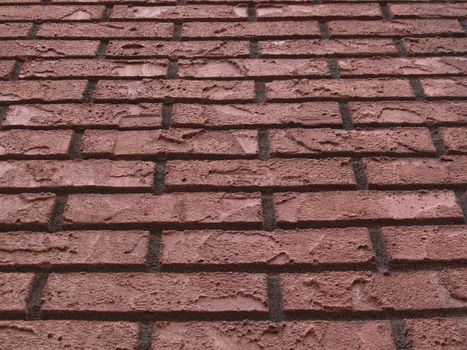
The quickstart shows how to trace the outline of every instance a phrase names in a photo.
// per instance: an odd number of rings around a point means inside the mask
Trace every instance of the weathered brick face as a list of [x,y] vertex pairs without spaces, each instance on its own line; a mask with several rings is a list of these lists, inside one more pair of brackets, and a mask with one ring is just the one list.
[[4,0],[0,2],[0,350],[134,350],[358,350],[467,350],[467,0],[384,0]]

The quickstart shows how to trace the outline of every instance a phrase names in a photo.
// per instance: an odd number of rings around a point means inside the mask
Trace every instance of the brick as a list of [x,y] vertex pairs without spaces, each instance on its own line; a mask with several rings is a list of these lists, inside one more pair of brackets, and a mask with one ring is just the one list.
[[427,349],[440,350],[444,349],[461,350],[467,348],[467,319],[462,317],[457,318],[439,318],[421,319],[405,320],[405,327],[407,331],[407,335],[414,349]]
[[78,46],[76,41],[54,40],[12,40],[7,42],[5,41],[0,42],[0,57],[19,57],[23,58],[30,57],[39,57],[43,58],[54,57],[66,58],[75,57],[96,57],[99,41],[81,40]]
[[467,156],[458,156],[446,157],[439,159],[425,158],[391,159],[381,158],[365,159],[364,162],[368,181],[371,187],[396,186],[412,186],[435,185],[461,185],[467,183]]
[[0,23],[0,38],[18,38],[25,37],[28,35],[32,28],[32,23]]
[[285,274],[281,276],[281,283],[284,300],[284,308],[286,312],[309,311],[317,311],[329,313],[348,312],[391,311],[412,311],[446,309],[464,309],[467,304],[465,297],[465,283],[466,269],[457,269],[455,270],[429,271],[414,271],[386,274],[366,272],[325,272],[318,274]]
[[400,18],[406,17],[429,18],[462,18],[467,17],[467,3],[430,3],[426,4],[390,4],[389,9],[395,18]]
[[[118,0],[118,4],[155,4],[153,5],[168,4],[174,5],[176,4],[176,0]],[[115,0],[71,0],[74,2],[72,3],[95,4],[115,4]],[[68,0],[50,0],[51,3],[67,3],[70,1]]]
[[256,10],[258,19],[273,19],[278,18],[282,19],[309,18],[324,18],[347,17],[376,18],[381,18],[382,14],[377,4],[328,4],[312,5],[304,4],[276,5],[259,5]]
[[318,76],[322,77],[331,75],[326,61],[317,59],[227,59],[223,60],[193,59],[191,60],[180,60],[178,63],[178,76],[184,78],[192,77],[195,78],[231,78],[254,77],[289,76]]
[[162,100],[166,99],[181,100],[188,99],[192,100],[213,101],[251,101],[255,98],[253,81],[223,81],[207,80],[203,81],[183,80],[140,79],[134,81],[100,80],[97,85],[94,95],[96,101],[103,101],[113,99],[124,100],[145,99]]
[[258,152],[257,133],[253,130],[212,131],[197,129],[172,129],[170,130],[109,131],[89,130],[85,132],[81,147],[82,153],[87,156],[111,156],[138,155],[155,156],[163,158],[172,157],[221,156],[255,156]]
[[[30,273],[4,273],[0,272],[0,294],[2,297],[2,302],[0,305],[0,312],[5,313],[20,313],[24,314],[26,311],[28,298],[32,284],[34,275]],[[0,325],[0,332],[2,331],[2,327]],[[1,333],[0,334],[0,338],[2,338]]]
[[258,193],[224,193],[220,192],[210,193],[176,193],[157,196],[146,194],[123,194],[107,195],[95,194],[71,195],[68,200],[64,215],[64,222],[67,226],[90,225],[123,224],[151,224],[162,223],[175,226],[201,224],[220,224],[245,226],[245,225],[258,227],[262,225],[261,206],[261,201]]
[[85,321],[67,320],[27,321],[0,321],[0,341],[5,349],[27,350],[31,348],[31,344],[34,344],[34,350],[52,350],[68,348],[75,349],[84,348],[89,350],[114,349],[131,349],[136,348],[139,331],[137,323],[119,322]]
[[342,76],[349,76],[388,75],[430,75],[453,74],[461,75],[467,73],[467,58],[459,57],[429,57],[425,58],[390,58],[368,59],[342,59],[337,62]]
[[353,192],[345,191],[335,192],[297,193],[280,193],[274,195],[277,220],[279,225],[316,223],[357,222],[378,220],[387,222],[436,220],[447,219],[462,219],[462,214],[453,192],[449,191],[357,191]]
[[403,128],[381,129],[355,130],[346,130],[326,129],[279,129],[270,131],[270,147],[272,155],[314,155],[325,154],[329,155],[354,154],[433,154],[435,150],[428,128]]
[[149,232],[139,231],[64,231],[55,233],[31,232],[9,232],[0,234],[0,241],[2,248],[0,252],[0,266],[30,266],[65,267],[108,266],[145,267]]
[[257,126],[322,126],[341,125],[342,121],[339,110],[338,104],[334,102],[306,102],[304,103],[285,103],[279,104],[275,103],[247,104],[207,104],[203,105],[197,104],[174,104],[172,121],[174,126],[211,127],[232,126],[230,127]]
[[259,42],[259,48],[262,57],[277,56],[293,56],[297,55],[316,56],[329,56],[340,55],[344,56],[353,55],[357,56],[364,55],[377,55],[381,54],[392,55],[396,55],[397,51],[393,41],[389,39],[336,39],[332,40],[312,39],[301,39],[297,40],[285,40],[265,41]]
[[13,71],[15,65],[15,61],[11,60],[0,60],[0,79],[5,79],[9,78],[9,77]]
[[425,93],[429,97],[463,97],[467,96],[467,78],[454,78],[434,79],[426,78],[420,80]]
[[320,79],[316,80],[304,79],[293,79],[295,80],[274,81],[266,84],[266,95],[268,100],[307,98],[330,98],[337,99],[360,98],[401,98],[412,97],[413,93],[408,81],[399,79],[364,79],[328,80]]
[[20,78],[43,78],[84,77],[95,78],[118,77],[163,77],[167,76],[168,66],[168,60],[127,60],[123,61],[113,60],[67,59],[69,60],[38,60],[26,62],[22,67],[20,74]]
[[243,348],[247,346],[258,349],[262,348],[272,350],[295,349],[355,350],[361,348],[372,350],[382,349],[391,350],[395,349],[391,339],[391,329],[388,321],[357,321],[347,322],[313,321],[291,321],[276,323],[264,321],[238,321],[236,322],[157,322],[155,332],[152,349],[177,349],[188,348],[192,350],[214,350],[219,349],[219,344],[226,344],[226,349]]
[[274,159],[266,161],[254,160],[187,161],[171,161],[166,164],[166,188],[174,189],[227,188],[252,188],[256,189],[267,188],[291,188],[295,187],[308,189],[321,186],[342,186],[355,187],[355,181],[350,159],[334,159]]
[[184,23],[182,29],[182,38],[207,38],[211,37],[216,38],[240,38],[244,40],[248,38],[286,37],[320,36],[319,26],[317,21],[281,21],[279,22],[212,22],[206,23],[202,22]]
[[162,313],[175,312],[238,313],[267,312],[266,279],[264,275],[254,274],[232,273],[155,274],[145,273],[71,273],[69,274],[50,274],[44,294],[42,310],[47,313],[71,311],[82,312],[116,312],[120,313],[143,312],[158,312]]
[[407,19],[402,19],[385,22],[379,21],[357,21],[353,20],[343,21],[332,21],[328,22],[329,29],[332,36],[363,35],[374,36],[407,36],[416,35],[463,34],[463,29],[457,20],[452,20]]
[[247,6],[210,5],[189,5],[181,7],[177,6],[154,6],[148,7],[144,6],[122,5],[116,5],[112,12],[112,19],[120,20],[135,19],[171,20],[182,20],[186,21],[201,20],[229,20],[248,19]]
[[195,265],[220,266],[224,265],[233,266],[315,266],[347,264],[369,266],[373,265],[373,255],[370,238],[366,229],[360,228],[351,229],[300,230],[277,230],[273,232],[257,231],[165,231],[162,236],[161,247],[161,263],[163,267]]
[[422,263],[467,261],[467,248],[464,243],[467,238],[467,225],[451,225],[447,226],[425,226],[403,227],[383,227],[382,232],[390,263]]
[[401,40],[405,48],[408,53],[413,55],[420,54],[433,54],[456,53],[467,53],[467,38],[441,38],[438,37],[434,38],[405,38]]
[[0,101],[4,102],[25,101],[23,102],[36,101],[40,102],[59,101],[79,101],[83,99],[87,85],[87,81],[83,80],[53,81],[41,80],[43,81],[0,81]]
[[152,127],[156,128],[161,127],[162,121],[162,104],[139,103],[139,104],[49,104],[12,105],[7,108],[4,119],[1,123],[2,126],[27,126],[28,128],[41,127],[50,127],[54,128],[59,127],[93,127],[97,128],[104,127],[117,127],[121,129],[128,129],[142,127]]
[[461,127],[457,128],[444,128],[440,129],[440,133],[444,144],[447,149],[448,153],[459,154],[463,154],[467,153],[467,137],[466,139],[467,131],[467,127]]
[[0,224],[6,227],[15,227],[23,225],[42,227],[47,227],[51,217],[56,196],[50,193],[30,194],[22,194],[1,194],[0,197]]
[[124,41],[112,40],[109,45],[106,51],[106,57],[127,57],[131,58],[140,57],[178,57],[185,58],[208,57],[249,57],[250,51],[249,42],[245,41],[193,41],[181,42],[159,41]]
[[413,125],[424,124],[428,125],[439,124],[459,124],[467,122],[467,102],[455,101],[444,102],[440,101],[432,102],[399,101],[395,102],[350,102],[349,106],[352,116],[353,123],[356,125],[393,125],[402,124]]
[[82,189],[152,189],[155,167],[154,163],[137,161],[84,160],[80,161],[30,160],[32,161],[0,161],[0,189],[22,189],[65,190]]
[[7,130],[5,131],[0,131],[0,157],[28,157],[33,156],[66,157],[71,144],[72,136],[72,131],[65,130],[61,131],[51,131],[15,130]]
[[58,6],[48,5],[46,6],[2,6],[2,10],[0,13],[0,20],[5,21],[12,20],[16,21],[23,20],[51,20],[72,21],[95,20],[101,19],[104,9],[102,6]]
[[63,23],[45,23],[38,29],[37,38],[77,38],[96,39],[102,38],[104,39],[111,38],[118,39],[136,38],[139,39],[144,38],[159,39],[163,38],[168,39],[173,37],[173,24],[169,23],[140,22],[111,22],[109,23],[75,23],[71,24]]

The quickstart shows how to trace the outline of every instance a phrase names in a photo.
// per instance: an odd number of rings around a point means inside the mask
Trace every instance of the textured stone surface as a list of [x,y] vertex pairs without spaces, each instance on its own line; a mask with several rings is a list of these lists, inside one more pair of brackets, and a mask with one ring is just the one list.
[[257,9],[257,15],[259,19],[290,18],[317,18],[336,17],[336,13],[338,17],[360,17],[377,18],[382,16],[377,4],[331,4],[309,5],[293,5],[260,5]]
[[455,53],[463,53],[467,52],[467,38],[404,38],[402,42],[407,51],[411,54],[429,54],[436,53],[434,54]]
[[85,80],[51,81],[44,80],[40,81],[0,81],[0,102],[29,101],[38,101],[42,102],[57,101],[79,101],[83,99],[87,83]]
[[70,196],[64,214],[64,223],[70,226],[91,224],[126,224],[163,223],[175,225],[194,224],[204,224],[253,225],[257,226],[262,222],[260,200],[259,194],[255,193],[248,194],[244,193],[174,193],[160,196],[155,196],[147,194],[117,194],[113,195],[95,194],[79,194]]
[[161,265],[250,265],[285,266],[289,265],[312,266],[350,264],[372,265],[373,257],[370,238],[366,229],[362,228],[349,229],[295,230],[267,232],[263,231],[172,231],[164,232],[161,243]]
[[[27,301],[32,283],[33,279],[33,273],[6,273],[0,272],[0,294],[2,297],[2,301],[0,305],[0,311],[4,313],[25,313],[27,305]],[[1,331],[1,325],[0,327],[0,333]]]
[[25,225],[34,226],[46,227],[51,219],[52,212],[56,196],[50,193],[30,194],[24,193],[22,194],[0,194],[0,224],[6,226],[21,226]]
[[28,350],[34,343],[34,349],[39,350],[52,350],[65,349],[76,350],[84,348],[90,350],[114,349],[129,350],[134,349],[137,343],[138,335],[138,327],[136,323],[118,322],[84,321],[66,320],[60,321],[56,320],[40,321],[15,321],[0,321],[0,341],[5,349]]
[[0,188],[8,188],[39,189],[47,190],[54,189],[88,189],[101,188],[117,189],[131,188],[135,189],[142,188],[148,189],[152,188],[155,169],[154,163],[137,161],[82,160],[72,161],[33,160],[31,161],[0,161]]
[[33,40],[11,40],[13,41],[3,42],[0,48],[0,57],[39,57],[43,58],[47,57],[57,57],[61,58],[66,57],[93,57],[97,54],[97,50],[99,45],[99,41],[84,40],[80,41],[78,46],[75,41],[55,40],[43,40],[39,41]]
[[461,127],[457,128],[444,128],[440,129],[440,133],[444,143],[449,153],[467,153],[467,127]]
[[467,96],[467,78],[455,78],[433,79],[427,78],[425,79],[421,79],[422,86],[427,96],[432,97],[462,97]]
[[405,320],[405,324],[408,336],[415,349],[428,349],[439,350],[444,349],[461,350],[467,348],[467,319],[460,317],[458,318],[443,318],[423,319]]
[[382,230],[390,262],[399,263],[419,263],[432,262],[455,261],[467,261],[467,248],[464,243],[467,237],[467,225],[450,225],[448,226],[426,226],[404,227],[384,227]]
[[451,18],[467,17],[467,3],[447,4],[433,3],[431,4],[391,4],[389,8],[392,14],[396,17],[409,17],[430,18],[434,18],[453,17]]
[[3,6],[0,15],[0,20],[5,21],[11,20],[15,21],[22,20],[53,20],[74,21],[97,20],[102,16],[104,9],[102,6],[49,6]]
[[171,188],[184,189],[195,188],[230,188],[234,187],[247,188],[266,188],[295,187],[310,188],[314,186],[337,186],[342,185],[355,186],[355,181],[350,159],[343,158],[339,159],[314,160],[302,159],[285,160],[275,159],[266,161],[254,160],[187,161],[171,161],[166,164],[166,187]]
[[457,269],[455,270],[427,271],[413,271],[401,273],[382,274],[367,272],[329,272],[318,274],[285,274],[281,276],[281,284],[284,297],[284,310],[289,311],[313,310],[332,313],[347,311],[357,312],[383,310],[402,310],[406,311],[425,310],[432,310],[448,308],[457,309],[465,308],[467,304],[465,285],[466,269]]
[[1,23],[0,26],[0,38],[25,38],[28,34],[32,27],[32,23]]
[[40,265],[45,266],[89,266],[96,265],[103,266],[107,265],[138,266],[144,266],[146,261],[146,255],[148,243],[148,233],[143,231],[65,231],[57,233],[29,232],[17,232],[1,233],[0,238],[0,266]]
[[124,273],[72,273],[68,274],[53,274],[49,276],[43,299],[43,311],[48,312],[53,311],[57,312],[69,310],[87,312],[209,312],[213,313],[230,312],[266,312],[268,308],[266,290],[266,279],[264,275],[256,274],[228,273],[167,274]]
[[188,347],[193,350],[218,350],[220,345],[222,349],[258,349],[265,348],[273,350],[293,349],[302,350],[342,350],[365,349],[391,350],[395,349],[391,339],[391,330],[388,321],[370,321],[340,322],[318,321],[295,321],[277,323],[265,322],[243,321],[239,322],[202,322],[174,323],[158,322],[156,326],[152,349],[174,349]]
[[174,129],[172,130],[117,131],[97,131],[90,130],[85,132],[81,148],[84,155],[93,156],[104,155],[108,156],[131,155],[149,155],[161,157],[171,156],[202,155],[235,155],[239,156],[254,155],[258,153],[257,136],[256,130],[208,131],[200,129]]
[[277,219],[279,224],[295,223],[347,221],[380,220],[398,221],[403,220],[420,220],[450,218],[462,218],[461,211],[457,203],[454,193],[450,191],[434,191],[430,192],[424,191],[413,192],[379,191],[359,191],[354,193],[346,192],[296,193],[285,193],[275,194],[275,198]]

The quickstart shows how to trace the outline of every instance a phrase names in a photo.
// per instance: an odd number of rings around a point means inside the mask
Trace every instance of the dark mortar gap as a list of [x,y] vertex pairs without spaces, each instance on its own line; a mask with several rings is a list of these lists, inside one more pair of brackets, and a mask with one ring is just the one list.
[[170,59],[168,67],[168,79],[175,79],[177,78],[178,70],[178,60],[176,59]]
[[407,331],[403,320],[393,320],[389,323],[391,324],[392,332],[392,336],[394,343],[395,346],[397,350],[412,350],[412,347],[408,338]]
[[383,21],[391,21],[393,18],[393,16],[387,4],[388,3],[383,2],[381,3],[380,4],[380,8],[383,15]]
[[272,320],[277,322],[282,321],[285,319],[284,315],[282,299],[282,293],[280,283],[280,276],[275,274],[273,275],[267,275],[267,283],[268,303],[270,312],[270,316]]
[[35,39],[38,31],[39,31],[41,24],[39,23],[33,23],[33,25],[30,31],[27,36],[28,39]]
[[270,158],[270,154],[269,135],[269,131],[267,130],[259,130],[258,133],[258,138],[259,158],[262,160],[266,160]]
[[440,133],[438,129],[436,128],[430,128],[431,137],[436,149],[437,156],[440,157],[446,154],[447,153],[446,148],[443,141]]
[[93,94],[97,84],[97,80],[93,79],[92,79],[88,81],[88,82],[84,96],[84,102],[88,104],[91,104],[93,101]]
[[10,75],[10,80],[18,80],[20,75],[21,70],[23,63],[24,62],[20,60],[16,60],[12,71]]
[[357,189],[362,190],[366,190],[370,187],[369,186],[364,165],[360,157],[352,157],[352,166],[357,186]]
[[456,191],[456,194],[457,200],[459,204],[463,213],[465,222],[467,223],[467,196],[466,191]]
[[52,215],[52,220],[50,224],[50,228],[49,231],[52,232],[57,232],[62,230],[62,226],[63,216],[64,211],[68,197],[67,195],[59,195],[61,196],[57,196],[53,210]]
[[147,260],[148,272],[158,272],[160,269],[160,246],[161,242],[162,230],[160,229],[154,229],[150,231],[149,242]]
[[257,19],[256,6],[253,4],[249,4],[248,7],[248,21],[252,22],[257,21]]
[[263,229],[267,231],[274,231],[274,230],[276,226],[275,211],[273,194],[271,193],[262,193],[261,201],[262,207],[263,225]]
[[335,79],[339,79],[341,76],[340,71],[337,60],[334,58],[330,58],[327,60],[329,69],[331,73],[332,78]]
[[136,350],[151,350],[152,346],[153,330],[154,330],[155,322],[153,321],[148,321],[150,322],[140,323],[139,326],[139,331],[138,342],[136,348]]
[[327,23],[322,21],[319,21],[319,27],[322,39],[329,39],[330,37],[330,32]]
[[47,283],[48,275],[47,273],[37,273],[34,278],[31,288],[30,293],[27,300],[27,305],[26,318],[29,320],[36,320],[40,318],[40,312],[42,301],[42,299],[46,283]]
[[70,159],[81,159],[81,143],[83,136],[83,131],[74,131],[70,147],[69,154]]
[[260,54],[258,42],[259,41],[253,40],[251,41],[250,42],[250,58],[259,58],[260,56]]
[[182,41],[182,24],[180,23],[174,23],[174,27],[173,40],[176,41]]
[[166,166],[166,162],[162,161],[156,163],[156,166],[154,180],[154,193],[159,195],[164,193],[165,189],[165,184]]
[[162,107],[162,118],[163,116],[162,125],[162,129],[168,129],[170,128],[172,123],[173,109],[173,105],[171,104],[163,104]]
[[399,38],[394,38],[393,41],[396,47],[400,57],[406,57],[407,55],[407,51],[404,46],[402,40]]
[[177,2],[176,2],[178,6],[182,6],[186,5],[186,0],[177,0]]
[[339,108],[342,121],[343,128],[346,130],[352,130],[353,128],[353,124],[350,110],[348,104],[348,102],[344,101],[343,102],[339,102]]
[[256,102],[260,102],[259,103],[267,101],[266,100],[266,96],[265,83],[256,81],[255,84],[255,88]]
[[107,5],[106,4],[105,9],[100,20],[100,22],[105,22],[109,21],[112,13],[113,7],[113,5]]
[[410,84],[415,95],[416,99],[421,101],[426,100],[426,96],[423,88],[421,82],[417,79],[410,79]]
[[97,54],[97,58],[100,59],[105,59],[105,54],[109,44],[109,40],[101,40],[98,47]]
[[385,245],[384,239],[381,231],[379,227],[369,227],[369,232],[375,254],[377,266],[378,270],[383,273],[388,271],[389,265],[387,251]]

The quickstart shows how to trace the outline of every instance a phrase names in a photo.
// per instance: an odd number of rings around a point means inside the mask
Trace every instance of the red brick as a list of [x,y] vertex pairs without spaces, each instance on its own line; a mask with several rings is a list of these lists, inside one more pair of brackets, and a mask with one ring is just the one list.
[[78,46],[76,41],[52,40],[13,40],[11,41],[4,41],[0,42],[0,57],[58,57],[62,58],[77,57],[96,57],[99,41],[80,40]]
[[146,263],[146,257],[148,245],[148,233],[143,231],[67,231],[55,233],[27,232],[17,232],[1,233],[0,238],[0,244],[2,248],[0,252],[0,266],[10,266],[37,265],[57,267],[84,266],[98,266],[117,265],[138,267],[144,267]]
[[113,195],[93,194],[71,195],[68,200],[64,215],[64,223],[68,226],[84,225],[131,224],[151,224],[162,223],[175,225],[212,224],[240,225],[257,226],[262,225],[261,206],[261,201],[258,193],[224,193],[220,192],[210,193],[176,193],[157,196],[146,194],[119,194]]
[[279,129],[270,131],[270,145],[271,153],[275,155],[283,154],[282,155],[340,154],[433,154],[435,150],[428,128],[395,128],[391,129],[346,130],[326,129]]
[[245,41],[191,41],[185,42],[155,41],[122,41],[112,40],[106,51],[106,57],[128,57],[132,58],[139,57],[184,57],[188,58],[203,57],[249,57],[250,51],[249,42]]
[[390,263],[412,263],[441,262],[467,261],[467,246],[464,244],[467,238],[467,225],[450,225],[448,226],[426,226],[404,227],[384,227],[382,231]]
[[69,274],[50,274],[44,294],[42,310],[46,312],[62,312],[66,311],[87,312],[202,312],[212,313],[233,312],[267,312],[266,279],[264,275],[254,274],[230,273],[159,274],[139,273],[71,273]]
[[383,311],[389,310],[410,311],[446,309],[464,309],[467,305],[465,297],[465,279],[467,275],[467,269],[459,269],[455,270],[433,271],[414,271],[399,273],[385,274],[366,272],[325,272],[318,274],[288,274],[282,275],[281,282],[284,299],[284,308],[286,312],[301,311],[317,311],[330,313],[347,312]]
[[189,157],[198,156],[252,156],[258,154],[257,135],[255,130],[212,131],[197,129],[173,129],[169,130],[110,131],[90,130],[86,131],[83,138],[81,147],[83,155],[92,156],[98,156],[103,155],[108,156],[141,155],[162,157],[173,156]]
[[287,37],[320,36],[319,26],[317,21],[282,21],[278,22],[212,22],[206,23],[202,22],[184,23],[182,29],[182,38],[220,38],[224,37],[229,38],[254,38],[277,37]]
[[182,189],[219,188],[287,188],[296,187],[309,189],[316,186],[355,186],[354,173],[349,159],[339,159],[274,159],[266,161],[254,160],[185,161],[171,161],[167,163],[166,172],[166,184],[167,188]]
[[323,4],[317,5],[301,4],[279,5],[272,4],[274,5],[259,5],[256,10],[258,19],[266,19],[285,18],[289,19],[302,18],[320,18],[351,17],[374,18],[381,18],[382,14],[377,4]]
[[366,229],[360,228],[345,229],[276,231],[272,232],[257,231],[168,231],[163,233],[161,245],[161,266],[184,265],[207,265],[211,266],[229,265],[240,266],[244,265],[263,266],[314,266],[348,264],[372,266],[373,256],[370,237]]
[[[0,272],[0,294],[2,297],[2,302],[0,305],[0,312],[5,313],[25,313],[27,305],[27,299],[29,295],[34,275],[30,273],[4,273]],[[0,324],[0,332],[3,330]],[[0,334],[0,338],[2,338],[1,333]]]
[[449,191],[384,191],[347,191],[341,192],[291,193],[281,193],[275,194],[275,205],[277,221],[280,225],[291,224],[321,223],[352,222],[379,220],[392,222],[404,220],[416,221],[450,219],[462,219],[462,214],[453,192]]
[[342,76],[377,75],[429,75],[452,74],[463,74],[467,73],[467,58],[459,57],[429,57],[425,58],[390,58],[368,59],[342,59],[337,62]]
[[247,101],[255,98],[253,81],[223,81],[207,80],[203,81],[183,80],[140,79],[132,81],[102,80],[98,82],[94,96],[96,101],[101,100],[148,99],[161,100],[165,99],[184,100],[182,99],[217,101],[242,100]]
[[78,101],[82,100],[87,86],[87,82],[86,80],[50,81],[45,80],[41,81],[0,81],[0,102],[27,101],[42,101],[46,102],[51,101]]
[[56,6],[49,5],[45,6],[2,6],[2,10],[0,13],[0,20],[5,21],[12,20],[16,21],[21,20],[56,20],[69,21],[98,20],[103,15],[104,7],[100,6]]
[[446,147],[449,153],[460,153],[464,154],[467,153],[467,127],[461,127],[457,128],[444,128],[440,129],[441,136]]
[[72,136],[72,131],[65,130],[61,131],[44,131],[22,130],[7,130],[0,132],[0,157],[12,156],[29,157],[31,156],[66,157],[71,144]]
[[463,97],[467,96],[467,78],[454,78],[434,79],[426,78],[420,80],[425,93],[429,97]]
[[454,20],[406,19],[385,22],[381,21],[358,21],[354,20],[344,21],[332,21],[328,23],[329,28],[332,36],[362,35],[381,36],[401,36],[439,34],[462,34],[464,31],[458,21]]
[[115,127],[122,129],[128,129],[142,127],[161,127],[162,121],[162,104],[157,104],[142,103],[140,104],[60,104],[13,105],[8,107],[4,119],[0,124],[4,126],[27,126],[28,128],[39,127]]
[[230,78],[253,77],[290,76],[331,76],[326,60],[310,59],[228,59],[222,60],[194,59],[192,60],[182,60],[178,62],[178,76],[185,78],[189,77],[202,78]]
[[15,61],[11,60],[0,60],[0,79],[7,79],[13,71],[15,65]]
[[26,62],[22,67],[20,74],[20,78],[44,78],[67,77],[86,77],[95,78],[118,77],[163,77],[167,76],[168,66],[168,60],[127,60],[123,61],[113,60],[102,60],[70,59],[68,60],[39,60]]
[[274,81],[266,84],[266,95],[268,100],[288,99],[299,98],[330,98],[337,99],[360,98],[375,98],[379,97],[388,98],[392,97],[397,98],[412,97],[413,93],[408,81],[399,79],[364,79],[328,80],[293,79],[295,80]]
[[365,159],[364,163],[369,184],[376,187],[387,186],[411,186],[434,185],[461,185],[467,183],[467,156],[455,156],[453,157],[444,157],[440,159],[420,158],[412,158],[404,159],[396,158],[392,159],[382,158]]
[[0,341],[5,349],[27,350],[31,348],[32,343],[35,350],[82,349],[92,350],[113,349],[136,349],[139,331],[137,323],[90,321],[62,320],[32,321],[12,321],[0,321]]
[[28,35],[32,28],[32,23],[0,23],[0,38],[13,38],[17,39],[26,37]]
[[174,104],[172,121],[174,126],[211,127],[217,127],[226,126],[239,127],[248,125],[261,126],[265,125],[276,126],[320,126],[342,125],[338,104],[334,102],[307,102],[305,103],[284,103],[278,104],[274,103],[248,104],[223,104],[221,105],[209,104],[202,105],[198,104]]
[[464,350],[467,346],[467,319],[462,317],[458,318],[444,318],[422,319],[405,320],[405,327],[407,331],[407,336],[411,343],[414,349],[419,349],[442,350],[446,349],[455,350]]
[[0,224],[5,227],[27,225],[46,227],[50,221],[56,196],[50,193],[30,194],[26,194],[0,194]]
[[409,17],[428,18],[462,18],[467,17],[467,3],[431,3],[426,4],[390,4],[389,9],[393,15],[397,18]]
[[172,38],[173,34],[173,24],[169,23],[161,23],[147,22],[143,23],[133,22],[111,22],[109,23],[75,23],[71,24],[63,23],[46,23],[41,26],[37,34],[37,38],[84,38],[88,39],[107,38],[120,38],[124,39],[129,38],[149,38],[153,39],[164,38]]
[[405,38],[401,40],[406,50],[410,54],[432,54],[455,53],[467,53],[467,38],[441,38],[438,37],[434,38]]
[[17,189],[27,189],[59,190],[66,189],[70,190],[75,189],[123,189],[127,188],[138,189],[152,189],[155,168],[154,163],[137,161],[84,160],[80,161],[30,160],[32,161],[0,161],[0,188]]
[[332,40],[310,39],[303,39],[299,40],[285,40],[267,41],[259,42],[259,48],[262,57],[277,56],[292,56],[296,55],[319,56],[344,55],[375,55],[379,54],[396,55],[397,51],[393,41],[389,39],[338,39]]
[[134,6],[132,5],[122,6],[116,5],[112,12],[112,19],[120,20],[133,19],[173,20],[186,20],[190,21],[197,20],[230,20],[247,19],[248,15],[246,6],[208,5],[166,6],[153,6],[149,7],[143,6]]
[[219,350],[219,343],[225,349],[263,349],[276,350],[293,349],[354,350],[358,349],[377,350],[395,350],[391,337],[391,329],[388,321],[354,321],[350,322],[314,321],[291,321],[276,323],[264,321],[240,321],[236,322],[179,322],[169,323],[157,321],[152,349],[177,349],[188,348],[192,350]]
[[467,119],[467,102],[454,101],[444,102],[440,101],[434,102],[396,101],[398,102],[350,102],[349,106],[352,116],[353,123],[357,125],[404,124],[412,125],[425,124],[431,125],[434,124],[455,124],[464,123]]
[[[141,5],[148,4],[152,4],[156,5],[165,4],[170,4],[174,5],[176,4],[176,0],[118,0],[117,4],[143,4]],[[114,4],[117,2],[114,0],[71,0],[74,3],[79,3],[100,4]],[[71,1],[69,0],[50,0],[51,3],[67,3]]]

